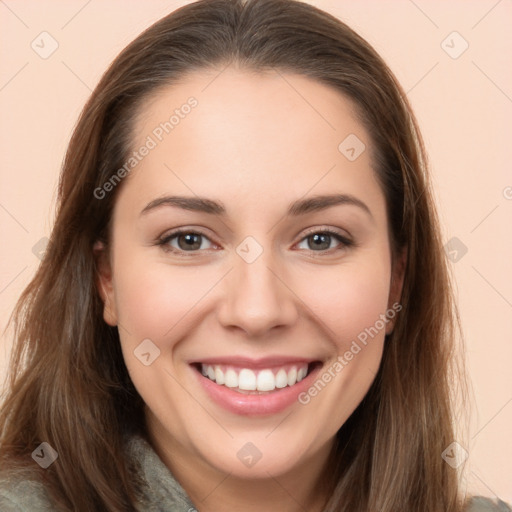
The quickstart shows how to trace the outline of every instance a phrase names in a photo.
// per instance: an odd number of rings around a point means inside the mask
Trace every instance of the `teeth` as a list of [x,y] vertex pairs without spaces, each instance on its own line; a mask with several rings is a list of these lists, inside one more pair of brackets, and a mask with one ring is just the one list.
[[232,369],[228,369],[225,374],[225,381],[224,385],[231,388],[235,388],[238,387],[238,377],[237,373],[233,370]]
[[293,367],[288,373],[288,384],[289,386],[293,386],[296,382],[297,378],[297,371],[296,367]]
[[225,383],[225,379],[224,374],[220,368],[219,367],[215,367],[215,379],[214,379],[217,383],[222,385],[223,384]]
[[244,368],[239,369],[226,366],[201,364],[201,371],[202,375],[217,383],[217,384],[243,391],[257,391],[266,392],[284,388],[287,386],[292,386],[306,377],[308,367],[307,363],[293,366],[288,365],[278,369],[264,369],[254,371],[250,369]]
[[275,382],[275,386],[278,388],[283,388],[287,386],[288,384],[288,377],[287,373],[284,369],[280,369],[277,373],[276,375]]
[[256,390],[256,376],[252,370],[248,369],[244,369],[240,371],[238,378],[238,387],[243,390]]
[[275,379],[274,375],[271,370],[264,370],[259,372],[257,379],[257,389],[260,391],[270,391],[274,390],[276,386]]

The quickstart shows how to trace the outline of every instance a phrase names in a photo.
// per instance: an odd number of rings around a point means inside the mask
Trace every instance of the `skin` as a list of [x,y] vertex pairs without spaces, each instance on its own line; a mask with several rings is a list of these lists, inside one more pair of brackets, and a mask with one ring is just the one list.
[[[100,262],[99,286],[105,303],[104,321],[118,326],[124,358],[135,386],[146,403],[146,420],[151,443],[200,511],[277,511],[322,510],[322,474],[335,434],[365,396],[379,367],[386,334],[394,328],[391,320],[308,405],[296,403],[281,413],[260,417],[241,416],[223,409],[208,398],[188,362],[195,359],[237,354],[255,358],[271,355],[301,356],[321,360],[327,369],[348,350],[353,340],[399,300],[402,285],[404,258],[392,260],[385,200],[371,163],[371,140],[355,116],[352,103],[332,89],[306,77],[276,72],[261,74],[230,68],[224,70],[196,72],[146,101],[135,124],[133,149],[141,146],[154,129],[192,95],[199,105],[139,163],[122,185],[114,207],[110,251],[99,245],[95,248]],[[350,194],[366,204],[370,213],[355,205],[339,205],[294,217],[285,215],[289,203],[301,198],[334,193]],[[223,203],[227,212],[224,217],[165,205],[140,215],[148,203],[165,195],[203,196]],[[204,233],[200,248],[181,256],[156,244],[159,238],[180,227]],[[340,142],[351,132],[364,142],[366,150],[352,163],[337,149]],[[144,366],[133,352],[148,337],[162,351],[150,366]],[[235,250],[250,235],[262,246],[263,253],[249,265]],[[356,244],[346,247],[333,237],[318,250],[310,236],[331,228]],[[251,441],[263,456],[252,468],[242,464],[236,453]],[[167,244],[179,251],[178,238]]]

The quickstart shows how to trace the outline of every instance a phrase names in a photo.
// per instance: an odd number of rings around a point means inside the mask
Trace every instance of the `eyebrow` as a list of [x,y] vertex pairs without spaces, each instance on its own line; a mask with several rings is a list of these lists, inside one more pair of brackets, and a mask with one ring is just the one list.
[[[347,194],[332,194],[330,195],[318,195],[303,199],[296,200],[289,205],[286,215],[294,217],[340,205],[348,205],[355,206],[366,212],[369,216],[374,218],[368,206],[362,201],[354,196]],[[141,216],[160,207],[167,206],[176,207],[187,210],[222,216],[226,216],[226,208],[221,202],[202,197],[178,196],[164,196],[149,202],[141,212]]]

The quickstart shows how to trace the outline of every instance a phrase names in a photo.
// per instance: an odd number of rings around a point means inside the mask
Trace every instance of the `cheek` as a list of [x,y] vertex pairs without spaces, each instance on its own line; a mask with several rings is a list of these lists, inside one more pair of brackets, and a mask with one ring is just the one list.
[[330,269],[315,273],[314,281],[308,280],[308,283],[301,283],[299,295],[327,329],[327,335],[330,339],[334,339],[339,353],[347,350],[353,340],[377,323],[377,328],[383,333],[381,315],[385,314],[388,304],[390,271],[384,258],[363,264],[341,266],[334,271],[334,267]]
[[389,288],[389,270],[384,260],[380,264],[376,261],[367,265],[348,266],[338,269],[336,276],[318,273],[315,277],[315,293],[309,292],[307,303],[318,319],[326,327],[325,331],[332,345],[332,356],[311,386],[299,399],[313,417],[327,418],[325,425],[325,432],[332,436],[341,427],[363,399],[373,382],[381,361],[384,345],[386,323],[381,319],[387,312]]
[[[154,260],[133,254],[129,257],[117,258],[116,265],[115,294],[121,345],[126,366],[135,386],[152,412],[160,418],[173,417],[173,423],[178,425],[184,417],[178,413],[183,395],[183,391],[177,381],[170,375],[176,376],[176,368],[172,360],[176,354],[175,350],[179,341],[187,336],[194,328],[201,305],[199,301],[219,279],[213,271],[208,272],[192,266],[173,267]],[[147,367],[140,355],[148,352],[152,361]],[[152,344],[146,344],[148,339],[159,349],[158,353]]]
[[[116,306],[120,325],[124,327],[126,331],[135,337],[159,340],[176,338],[176,334],[183,330],[194,307],[205,293],[214,286],[218,279],[215,273],[203,271],[198,267],[190,266],[177,267],[173,268],[160,262],[149,262],[132,258],[118,263],[116,270],[115,292],[116,296]],[[172,330],[173,336],[168,336]]]

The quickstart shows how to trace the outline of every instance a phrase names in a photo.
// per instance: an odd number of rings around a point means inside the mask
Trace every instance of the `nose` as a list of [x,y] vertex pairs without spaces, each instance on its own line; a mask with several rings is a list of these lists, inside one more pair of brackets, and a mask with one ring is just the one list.
[[224,290],[223,299],[218,309],[218,318],[223,327],[230,329],[238,328],[245,332],[246,336],[251,338],[262,337],[274,328],[294,325],[298,317],[297,303],[298,299],[286,279],[286,273],[279,271],[279,267],[269,251],[264,251],[255,261],[249,263],[237,255],[234,255],[234,267],[224,281]]

